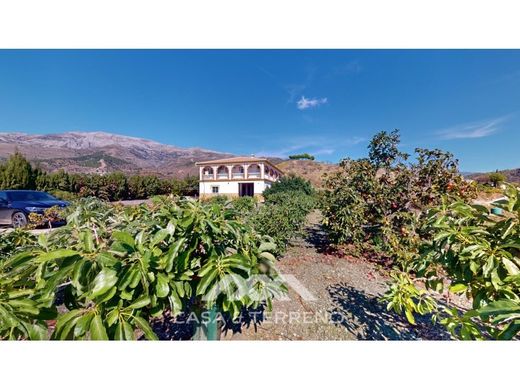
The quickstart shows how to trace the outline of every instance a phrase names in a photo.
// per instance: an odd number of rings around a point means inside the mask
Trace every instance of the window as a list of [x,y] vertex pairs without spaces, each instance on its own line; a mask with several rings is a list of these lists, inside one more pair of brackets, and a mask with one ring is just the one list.
[[219,186],[212,186],[211,189],[212,189],[212,193],[217,194],[219,193]]

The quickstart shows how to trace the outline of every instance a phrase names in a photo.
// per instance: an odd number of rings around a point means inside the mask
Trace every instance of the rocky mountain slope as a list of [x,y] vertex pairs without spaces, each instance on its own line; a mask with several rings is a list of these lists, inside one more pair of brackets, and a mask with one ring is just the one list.
[[339,168],[338,164],[333,164],[308,160],[285,160],[276,165],[287,174],[294,174],[303,177],[308,180],[317,188],[322,188],[324,184],[324,175],[336,172]]
[[179,177],[198,173],[194,163],[200,161],[227,157],[232,155],[224,153],[198,148],[182,148],[144,139],[101,132],[69,132],[57,134],[32,135],[21,133],[0,133],[0,159],[6,159],[16,148],[32,162],[38,164],[47,171],[53,171],[64,169],[69,172],[94,173],[103,173],[115,171],[122,171],[128,173],[152,173],[167,177]]

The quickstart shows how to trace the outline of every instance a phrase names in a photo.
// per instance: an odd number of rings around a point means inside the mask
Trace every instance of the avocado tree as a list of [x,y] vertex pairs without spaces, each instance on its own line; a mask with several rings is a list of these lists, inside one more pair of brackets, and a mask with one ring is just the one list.
[[6,163],[0,166],[0,189],[35,189],[35,183],[38,172],[34,169],[26,158],[17,150],[8,159]]
[[[492,205],[504,209],[504,214],[499,216],[492,215],[485,206],[468,204],[460,200],[453,202],[446,201],[428,212],[424,227],[431,238],[423,242],[420,252],[407,264],[406,271],[394,274],[394,279],[384,299],[388,304],[388,308],[400,313],[404,312],[409,321],[414,323],[414,314],[433,313],[435,318],[441,321],[455,337],[465,339],[482,339],[486,338],[511,339],[520,332],[520,198],[516,187],[510,185],[506,192],[506,199]],[[447,282],[450,292],[463,295],[472,303],[472,309],[465,311],[450,307],[438,307],[429,292],[442,292]],[[419,280],[426,288],[421,290],[416,287]]]
[[488,178],[491,183],[493,186],[494,187],[498,187],[501,183],[505,182],[506,178],[505,175],[497,171],[498,172],[496,172],[489,174]]
[[[150,325],[152,318],[161,316],[167,311],[175,316],[183,312],[192,312],[199,316],[202,311],[215,308],[224,316],[236,318],[243,309],[264,304],[269,308],[272,298],[286,292],[274,265],[276,246],[271,238],[260,235],[239,221],[233,211],[218,205],[187,200],[157,199],[153,206],[113,207],[93,199],[86,199],[76,203],[68,217],[67,226],[49,235],[40,235],[37,241],[14,252],[7,252],[0,257],[0,274],[5,280],[0,285],[0,338],[45,338],[48,331],[45,320],[54,319],[56,324],[52,331],[52,339],[111,339],[132,340],[141,335],[149,340],[157,338]],[[60,291],[66,311],[57,313],[55,296]]]
[[416,252],[421,240],[419,229],[421,213],[429,207],[440,203],[444,195],[468,199],[474,196],[474,188],[462,178],[457,168],[457,162],[450,153],[439,150],[415,149],[415,162],[411,163],[407,161],[409,156],[398,149],[399,134],[396,130],[390,133],[382,132],[377,134],[369,144],[369,157],[356,160],[346,159],[340,163],[340,170],[327,178],[322,200],[323,221],[333,245],[337,247],[352,245],[360,252],[376,252],[377,257],[403,262],[412,254]]

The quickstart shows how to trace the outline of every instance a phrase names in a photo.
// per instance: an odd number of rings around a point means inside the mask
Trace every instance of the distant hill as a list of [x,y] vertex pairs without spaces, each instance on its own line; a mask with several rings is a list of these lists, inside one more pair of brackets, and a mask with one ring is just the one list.
[[325,174],[329,174],[338,171],[339,167],[338,165],[310,160],[285,160],[276,165],[287,174],[294,174],[303,177],[311,182],[316,188],[322,188],[324,184],[323,178]]
[[189,174],[198,174],[194,162],[233,156],[228,153],[224,153],[198,148],[184,148],[163,144],[145,139],[118,135],[104,132],[70,132],[57,134],[33,135],[21,133],[0,133],[0,161],[6,159],[16,148],[32,162],[51,172],[63,169],[69,172],[86,173],[104,173],[118,171],[133,174],[142,174],[151,173],[166,177],[183,177]]
[[[516,183],[520,183],[520,167],[515,169],[504,170],[498,171],[501,173],[505,175],[506,179],[507,182]],[[488,172],[490,173],[476,173],[466,174],[465,176],[470,179],[481,182],[483,182],[487,181],[487,179],[488,175],[493,172]]]

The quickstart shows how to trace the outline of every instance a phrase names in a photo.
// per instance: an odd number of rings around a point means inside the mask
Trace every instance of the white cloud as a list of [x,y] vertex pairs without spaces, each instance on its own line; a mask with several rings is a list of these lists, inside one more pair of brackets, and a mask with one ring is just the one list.
[[317,107],[321,105],[326,104],[328,100],[325,96],[325,98],[314,98],[308,99],[303,96],[302,96],[300,100],[297,103],[297,108],[300,110],[305,110],[309,108]]
[[470,139],[486,137],[496,133],[502,129],[498,126],[508,119],[509,116],[504,116],[489,120],[462,124],[438,131],[437,134],[440,138],[445,140],[456,139]]

